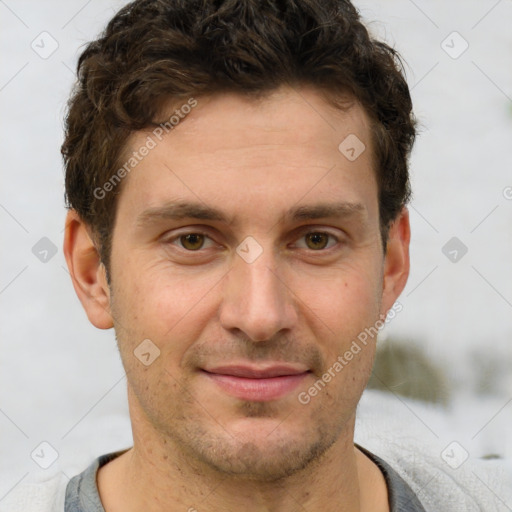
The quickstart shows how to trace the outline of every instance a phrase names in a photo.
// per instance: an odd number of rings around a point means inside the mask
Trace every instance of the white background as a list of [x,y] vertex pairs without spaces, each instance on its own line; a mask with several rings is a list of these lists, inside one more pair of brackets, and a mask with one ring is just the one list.
[[[450,408],[438,415],[448,419],[442,428],[418,404],[410,421],[422,420],[437,430],[442,443],[458,439],[474,456],[493,451],[512,458],[512,369],[512,199],[512,188],[512,138],[512,0],[388,0],[384,2],[356,1],[373,32],[398,48],[407,63],[407,73],[421,130],[410,164],[414,194],[410,209],[412,226],[412,268],[408,286],[400,299],[404,309],[390,324],[381,343],[399,340],[423,346],[429,358],[444,370],[454,390]],[[61,249],[64,223],[63,172],[59,149],[62,142],[62,120],[81,45],[94,38],[124,1],[5,1],[0,2],[0,40],[2,56],[0,71],[1,153],[0,223],[2,236],[2,263],[0,267],[1,354],[0,367],[0,461],[8,476],[0,481],[0,499],[20,480],[43,472],[29,456],[42,440],[50,443],[60,454],[52,469],[61,468],[70,476],[82,470],[94,457],[132,444],[125,394],[126,383],[112,331],[98,331],[89,324],[71,286]],[[456,264],[443,255],[442,247],[455,235],[469,250]],[[40,42],[44,30],[59,43],[56,51],[44,60],[31,47],[32,41]],[[43,264],[31,249],[44,236],[59,248],[56,255]],[[476,385],[485,369],[491,368],[487,394]],[[454,55],[468,42],[468,49],[455,60],[443,50],[442,41]]]

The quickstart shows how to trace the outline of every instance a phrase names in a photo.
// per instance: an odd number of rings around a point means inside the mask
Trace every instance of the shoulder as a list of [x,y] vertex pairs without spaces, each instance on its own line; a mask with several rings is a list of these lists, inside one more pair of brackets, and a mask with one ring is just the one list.
[[64,509],[66,487],[69,480],[62,472],[48,477],[35,480],[21,482],[8,492],[0,502],[0,512],[62,512]]
[[488,511],[509,510],[512,503],[512,465],[504,461],[485,461],[477,459],[468,459],[458,467],[461,459],[450,465],[442,457],[454,459],[461,456],[457,453],[457,448],[453,448],[442,454],[440,447],[418,443],[404,443],[396,444],[389,442],[385,446],[375,449],[376,454],[388,463],[409,485],[427,511],[435,511],[454,512],[462,510],[467,511]]
[[[461,510],[468,511],[499,511],[512,510],[512,461],[500,459],[494,460],[485,460],[473,458],[458,441],[447,440],[441,433],[441,428],[433,411],[426,408],[422,410],[420,404],[400,403],[392,397],[391,400],[382,394],[374,394],[366,397],[358,414],[355,438],[356,442],[388,463],[411,488],[423,505],[427,512],[457,512]],[[414,423],[408,406],[413,408],[414,413],[421,419]],[[429,426],[440,433],[438,438],[427,430]]]
[[71,478],[67,476],[65,471],[60,471],[51,475],[41,474],[26,478],[17,484],[2,498],[0,496],[0,512],[63,512],[67,510],[103,510],[97,487],[96,478],[97,469],[129,450],[124,449],[119,451],[108,453],[95,458],[86,469]]

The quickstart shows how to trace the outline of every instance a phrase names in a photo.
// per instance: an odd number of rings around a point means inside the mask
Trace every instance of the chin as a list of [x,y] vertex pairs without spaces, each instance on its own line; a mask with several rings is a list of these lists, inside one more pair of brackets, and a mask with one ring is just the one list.
[[285,479],[320,461],[322,457],[338,440],[341,430],[338,425],[312,425],[302,428],[290,419],[254,418],[241,419],[225,424],[221,427],[217,424],[210,429],[198,424],[184,432],[185,438],[181,439],[180,444],[193,454],[194,458],[203,465],[214,471],[236,479],[267,482]]

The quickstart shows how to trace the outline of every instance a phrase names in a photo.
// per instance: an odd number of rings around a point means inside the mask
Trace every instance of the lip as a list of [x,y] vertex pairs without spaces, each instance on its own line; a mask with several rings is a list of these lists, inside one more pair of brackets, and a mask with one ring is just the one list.
[[276,400],[283,397],[295,389],[310,372],[306,367],[278,364],[273,364],[261,367],[242,365],[219,366],[202,370],[205,375],[227,394],[240,399],[250,401],[267,401]]

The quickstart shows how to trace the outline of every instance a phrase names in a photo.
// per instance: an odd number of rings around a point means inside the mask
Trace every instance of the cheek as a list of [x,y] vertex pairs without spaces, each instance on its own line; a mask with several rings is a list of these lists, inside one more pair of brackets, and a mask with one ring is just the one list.
[[[135,267],[131,273],[120,276],[121,287],[115,289],[114,312],[119,325],[118,337],[122,340],[127,350],[147,338],[153,341],[164,355],[173,352],[175,364],[178,364],[182,353],[195,342],[214,312],[214,301],[222,275],[204,273],[200,276],[180,275],[175,270],[157,265],[151,268]],[[125,261],[126,269],[131,264]]]
[[330,339],[334,339],[336,348],[340,348],[367,327],[374,324],[379,316],[382,288],[379,279],[379,266],[368,263],[367,265],[355,265],[331,270],[325,276],[318,276],[313,280],[296,280],[295,288],[301,291],[296,295],[301,299],[297,302],[302,305],[302,314],[324,328]]
[[[323,375],[318,377],[326,383],[325,387],[320,383],[322,407],[331,407],[340,412],[353,410],[366,386],[371,374],[376,348],[376,332],[374,328],[379,316],[378,288],[370,275],[359,272],[345,277],[331,280],[323,293],[316,295],[314,309],[316,316],[306,312],[310,321],[310,328],[317,344],[321,347],[324,357]],[[316,393],[315,389],[309,388],[306,392]]]

